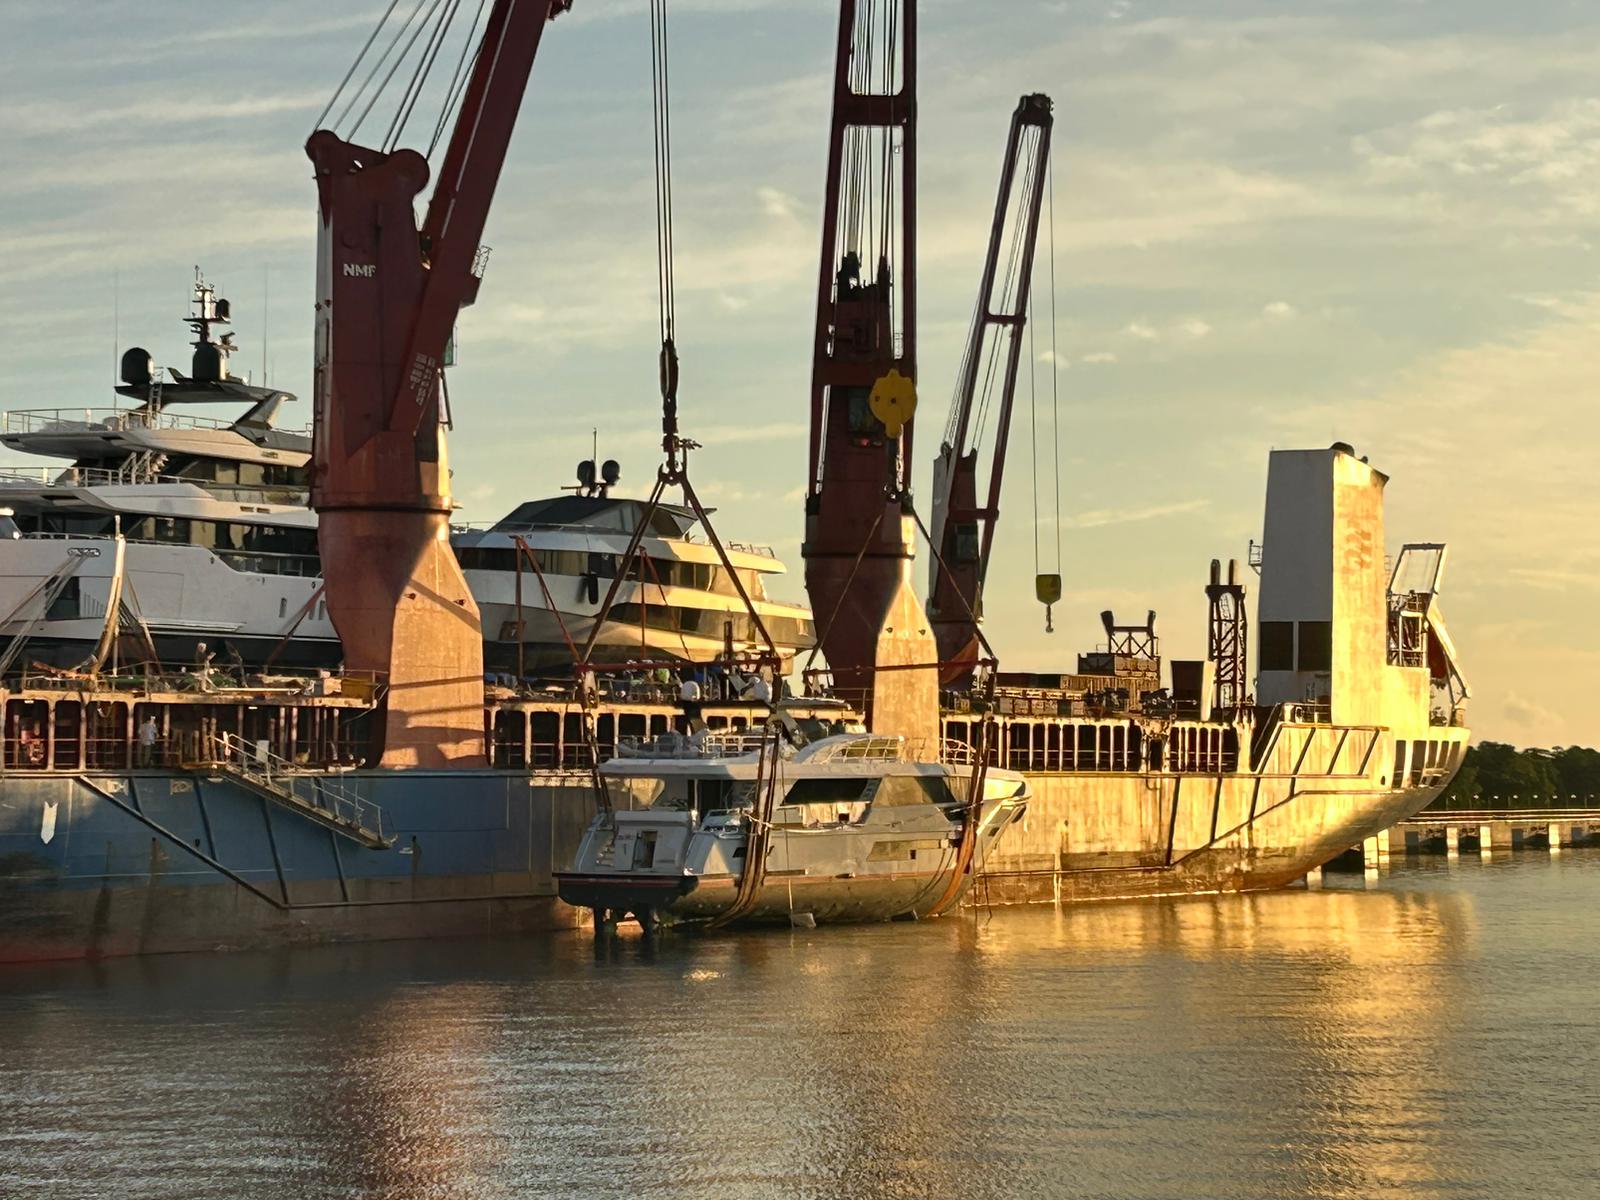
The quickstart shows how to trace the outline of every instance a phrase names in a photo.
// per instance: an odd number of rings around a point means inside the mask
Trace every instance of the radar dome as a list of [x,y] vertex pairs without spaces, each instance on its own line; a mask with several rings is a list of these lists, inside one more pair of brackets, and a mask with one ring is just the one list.
[[133,347],[124,352],[120,361],[120,379],[125,384],[136,387],[150,385],[156,368],[153,359],[147,350],[141,347]]
[[605,484],[609,486],[615,485],[620,478],[620,465],[615,459],[608,459],[603,464],[601,470],[601,477]]
[[224,377],[224,372],[222,356],[217,346],[208,342],[203,342],[196,346],[192,362],[191,378],[197,383],[220,383]]

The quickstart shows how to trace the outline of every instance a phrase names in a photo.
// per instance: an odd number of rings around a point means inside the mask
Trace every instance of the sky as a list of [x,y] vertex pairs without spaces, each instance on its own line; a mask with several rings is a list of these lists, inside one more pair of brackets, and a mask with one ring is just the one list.
[[[988,635],[1007,669],[1061,669],[1102,639],[1097,613],[1157,610],[1168,656],[1202,657],[1207,566],[1260,538],[1268,450],[1348,441],[1389,475],[1388,540],[1450,543],[1443,602],[1473,694],[1476,735],[1535,746],[1600,740],[1596,461],[1600,331],[1595,242],[1600,201],[1600,6],[1561,0],[1302,0],[1096,0],[925,0],[921,7],[918,282],[921,416],[917,479],[924,493],[975,294],[1007,123],[1020,92],[1045,91],[1055,100],[1053,235],[1039,249],[1056,274],[1053,327],[1036,281],[1032,384],[1040,431],[1019,411],[986,603]],[[185,365],[184,314],[195,264],[235,302],[236,369],[308,397],[315,214],[304,140],[385,5],[304,0],[197,5],[166,0],[6,0],[0,81],[0,408],[107,405],[118,349],[138,342],[164,363]],[[486,521],[570,481],[593,436],[636,491],[647,488],[657,458],[656,313],[648,30],[642,0],[581,0],[546,33],[484,240],[493,251],[479,303],[460,319],[451,458],[464,519]],[[694,475],[725,537],[771,544],[793,570],[775,592],[798,600],[811,332],[837,6],[824,0],[671,0],[681,422],[701,442]],[[1066,593],[1049,634],[1033,594],[1036,529],[1046,572],[1059,562]]]

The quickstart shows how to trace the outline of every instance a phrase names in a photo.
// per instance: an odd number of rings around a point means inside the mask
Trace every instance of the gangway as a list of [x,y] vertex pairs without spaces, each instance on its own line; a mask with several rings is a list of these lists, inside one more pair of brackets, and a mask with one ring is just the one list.
[[371,849],[388,849],[397,839],[387,827],[383,808],[360,796],[337,777],[324,771],[305,771],[260,743],[250,741],[230,732],[208,738],[198,761],[184,764],[188,769],[219,774],[263,798]]

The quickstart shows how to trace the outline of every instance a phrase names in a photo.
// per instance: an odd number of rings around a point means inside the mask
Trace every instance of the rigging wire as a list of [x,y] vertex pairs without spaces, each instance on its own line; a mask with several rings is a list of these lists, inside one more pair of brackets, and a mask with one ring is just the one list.
[[1049,232],[1049,268],[1051,311],[1051,327],[1052,437],[1054,449],[1054,506],[1053,519],[1055,568],[1058,575],[1061,570],[1061,528],[1060,405],[1059,390],[1060,368],[1057,350],[1057,304],[1055,262],[1053,159],[1048,163],[1046,176]]
[[667,0],[650,0],[651,61],[654,151],[655,155],[659,328],[664,345],[673,340],[675,332],[675,297],[670,112],[670,85],[667,38]]
[[[389,43],[375,61],[360,85],[353,91],[345,106],[334,120],[333,125],[335,129],[341,128],[371,87],[374,80],[398,45],[407,30],[420,13],[427,0],[417,0],[416,5],[401,23]],[[360,123],[359,119],[348,133],[341,135],[348,139],[353,137]],[[386,12],[380,23],[380,30],[388,22],[389,13]]]
[[[1032,523],[1034,563],[1036,578],[1041,572],[1039,527],[1040,523],[1038,463],[1038,428],[1036,379],[1037,373],[1037,362],[1034,324],[1030,318],[1027,323],[1029,344],[1029,405],[1030,427],[1031,480],[1033,519]],[[1032,298],[1030,294],[1029,309],[1031,319]]]
[[[417,39],[434,16],[443,0],[433,0],[427,16],[418,22],[401,53],[397,56],[350,131],[349,139],[353,139],[368,116],[389,85],[398,69],[409,55]],[[422,7],[429,0],[419,0],[415,13],[420,11]],[[411,22],[409,18],[405,26],[410,27]]]
[[329,114],[375,41],[378,35],[398,4],[398,0],[390,0],[388,7],[382,15],[360,51],[314,124],[313,129],[320,129]]
[[470,56],[475,65],[477,53],[474,47],[478,46],[477,32],[482,16],[486,0],[478,0],[478,6],[468,30],[455,69],[445,90],[445,97],[428,146],[427,157],[431,159],[458,104],[471,74],[466,68]]
[[383,140],[382,147],[385,152],[390,152],[397,146],[430,74],[462,0],[446,0],[446,6],[430,36]]

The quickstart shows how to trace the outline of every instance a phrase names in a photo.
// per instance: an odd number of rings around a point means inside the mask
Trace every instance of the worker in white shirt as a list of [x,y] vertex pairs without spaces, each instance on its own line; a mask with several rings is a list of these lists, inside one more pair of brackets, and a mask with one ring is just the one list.
[[141,767],[149,767],[153,765],[156,746],[160,734],[154,715],[148,715],[137,731],[139,755],[139,763]]

